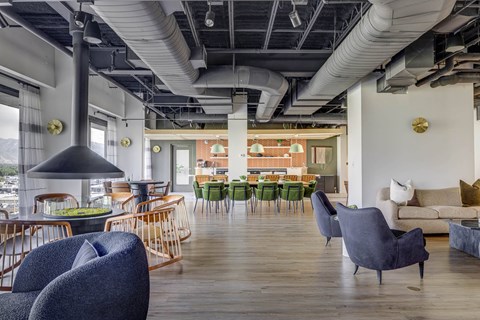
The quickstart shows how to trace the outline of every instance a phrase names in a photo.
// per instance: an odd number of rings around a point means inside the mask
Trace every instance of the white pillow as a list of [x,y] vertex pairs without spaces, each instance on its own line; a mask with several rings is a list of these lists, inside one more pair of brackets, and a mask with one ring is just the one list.
[[406,202],[412,199],[414,194],[414,188],[412,184],[411,180],[407,180],[404,185],[402,184],[397,181],[393,179],[391,179],[390,190],[390,199],[398,204],[406,204]]

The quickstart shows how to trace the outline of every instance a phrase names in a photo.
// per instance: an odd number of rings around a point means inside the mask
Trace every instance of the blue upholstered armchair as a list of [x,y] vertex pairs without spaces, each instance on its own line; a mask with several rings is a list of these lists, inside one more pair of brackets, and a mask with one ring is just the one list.
[[342,237],[342,233],[341,231],[339,222],[337,218],[337,213],[335,209],[331,204],[323,191],[316,191],[311,195],[311,199],[317,223],[319,229],[321,234],[327,238],[326,244],[327,246],[332,237]]
[[[16,320],[21,319],[110,319],[146,319],[149,301],[149,277],[147,260],[143,243],[135,234],[120,232],[99,233],[81,235],[50,243],[35,249],[26,256],[17,273],[11,293],[0,294],[0,319]],[[87,239],[98,252],[99,257],[89,261],[73,269],[72,265],[80,248]]]
[[380,285],[382,281],[382,270],[392,270],[419,263],[420,276],[423,280],[424,261],[428,260],[429,254],[424,247],[425,246],[422,229],[418,228],[405,233],[400,231],[389,229],[388,225],[383,215],[379,209],[375,208],[353,209],[348,208],[338,203],[337,208],[337,212],[346,248],[351,260],[356,266],[354,274],[358,271],[358,267],[360,266],[377,271],[377,275]]

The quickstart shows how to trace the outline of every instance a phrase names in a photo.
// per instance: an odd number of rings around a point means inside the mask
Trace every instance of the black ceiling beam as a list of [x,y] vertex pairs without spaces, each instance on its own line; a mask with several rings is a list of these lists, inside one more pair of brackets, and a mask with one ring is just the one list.
[[298,42],[297,45],[296,49],[299,50],[301,49],[303,45],[310,33],[316,21],[323,9],[326,3],[322,0],[318,0],[314,11],[312,15],[307,23],[307,25]]
[[232,0],[229,0],[228,3],[228,8],[229,28],[229,32],[230,48],[233,49],[235,48],[235,37],[234,18],[234,4]]
[[201,46],[201,42],[197,31],[196,28],[192,13],[191,14],[191,9],[187,1],[182,1],[182,5],[184,9],[190,29],[189,31],[191,32],[196,46],[199,47]]
[[[253,28],[237,28],[234,32],[241,33],[267,33],[269,29],[257,28],[259,29]],[[301,29],[284,29],[278,28],[276,29],[272,29],[271,33],[302,33],[305,31]],[[338,33],[342,33],[342,30],[316,29],[310,31],[310,33],[322,33],[329,34]],[[203,29],[199,29],[198,31],[203,32],[208,32],[212,33],[219,32],[229,32],[229,29],[223,28],[207,28]],[[179,29],[183,32],[187,31],[188,32],[191,30],[183,28]]]
[[272,7],[269,19],[268,27],[266,31],[266,34],[263,47],[264,50],[268,49],[268,47],[271,36],[273,29],[274,24],[279,4],[279,1],[274,1],[272,5]]

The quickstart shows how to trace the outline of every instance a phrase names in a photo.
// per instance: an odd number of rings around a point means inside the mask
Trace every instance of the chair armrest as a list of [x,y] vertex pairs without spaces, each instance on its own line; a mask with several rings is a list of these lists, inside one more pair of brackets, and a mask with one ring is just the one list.
[[425,249],[425,245],[424,241],[423,232],[421,228],[416,228],[408,232],[397,238],[398,244],[399,253],[398,257],[399,261],[397,263],[398,267],[411,265],[415,263],[422,262],[428,259],[429,253]]
[[19,268],[13,284],[12,292],[25,292],[41,290],[53,280],[62,274],[70,270],[78,251],[87,237],[82,236],[78,236],[74,238],[69,238],[47,244],[32,250],[25,258]]
[[94,197],[88,200],[87,205],[87,207],[90,207],[92,203],[96,202],[96,201],[101,199],[105,196],[96,196],[98,197]]
[[377,200],[376,206],[381,211],[385,218],[387,222],[391,227],[395,225],[395,221],[398,220],[398,206],[394,201],[390,200]]

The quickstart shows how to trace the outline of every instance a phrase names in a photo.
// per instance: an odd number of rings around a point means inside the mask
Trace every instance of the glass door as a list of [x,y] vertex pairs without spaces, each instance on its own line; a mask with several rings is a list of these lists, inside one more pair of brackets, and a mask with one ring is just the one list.
[[188,145],[173,145],[173,153],[172,151],[173,159],[173,166],[172,170],[173,182],[173,186],[172,191],[179,192],[188,192],[192,191],[192,185],[194,169],[193,160],[193,147]]

